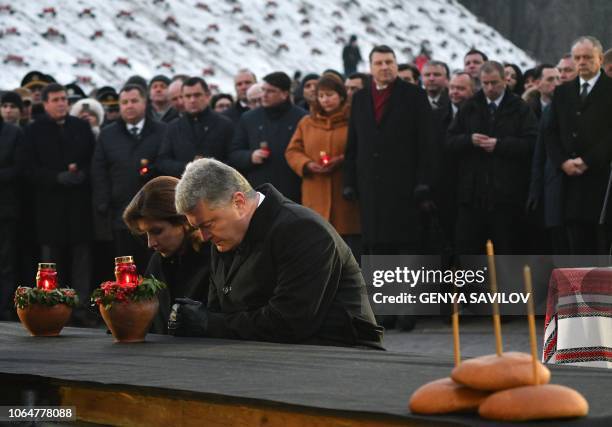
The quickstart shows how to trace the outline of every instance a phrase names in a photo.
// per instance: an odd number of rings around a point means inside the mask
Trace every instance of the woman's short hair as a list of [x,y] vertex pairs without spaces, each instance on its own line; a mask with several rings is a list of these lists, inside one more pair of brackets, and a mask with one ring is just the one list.
[[175,206],[175,190],[179,181],[176,177],[162,176],[153,179],[143,186],[139,192],[134,197],[123,212],[123,219],[130,230],[135,233],[141,232],[138,225],[138,221],[144,219],[158,221],[166,221],[174,225],[189,225],[185,216],[177,213]]
[[315,112],[321,113],[324,111],[319,103],[318,98],[318,94],[320,90],[330,90],[336,92],[340,96],[341,100],[341,106],[345,104],[347,100],[347,94],[345,86],[343,81],[339,77],[334,74],[330,73],[326,73],[321,76],[318,82],[316,88],[317,97],[315,101],[314,108]]

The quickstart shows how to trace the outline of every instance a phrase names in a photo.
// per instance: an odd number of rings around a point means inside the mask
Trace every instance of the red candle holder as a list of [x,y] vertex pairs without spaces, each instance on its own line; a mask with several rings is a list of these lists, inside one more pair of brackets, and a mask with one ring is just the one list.
[[148,165],[149,163],[148,159],[141,159],[140,162],[141,167],[139,169],[139,174],[142,176],[146,175],[149,171]]
[[37,287],[46,291],[50,291],[57,288],[57,278],[56,263],[39,263],[36,278],[36,283]]
[[132,256],[124,256],[120,257],[115,257],[115,273],[116,281],[120,286],[129,283],[137,283],[138,278],[136,265],[134,263]]
[[271,152],[267,142],[261,142],[260,145],[260,149],[265,152],[269,155]]
[[324,151],[320,151],[320,164],[324,166],[326,166],[329,164],[330,160],[330,156]]

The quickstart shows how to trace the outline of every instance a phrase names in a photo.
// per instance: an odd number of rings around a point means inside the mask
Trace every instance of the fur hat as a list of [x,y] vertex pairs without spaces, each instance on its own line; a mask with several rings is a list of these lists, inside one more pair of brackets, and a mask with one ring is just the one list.
[[92,98],[86,98],[78,101],[71,107],[70,111],[70,115],[77,117],[85,110],[88,110],[94,114],[95,114],[98,119],[98,125],[102,125],[104,118],[104,109],[101,103],[96,100]]

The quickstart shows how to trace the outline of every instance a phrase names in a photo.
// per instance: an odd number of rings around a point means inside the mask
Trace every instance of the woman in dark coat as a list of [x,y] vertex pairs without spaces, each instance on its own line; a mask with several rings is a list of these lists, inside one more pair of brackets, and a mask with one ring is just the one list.
[[189,298],[200,301],[207,302],[210,271],[210,244],[203,242],[199,230],[194,230],[189,224],[185,216],[176,213],[174,201],[175,188],[179,180],[173,177],[163,176],[149,181],[136,195],[125,209],[123,219],[133,233],[146,234],[149,248],[156,251],[150,260],[144,276],[149,277],[153,276],[167,284],[168,288],[159,295],[160,308],[151,328],[152,333],[167,333],[167,323],[171,308],[175,298]]

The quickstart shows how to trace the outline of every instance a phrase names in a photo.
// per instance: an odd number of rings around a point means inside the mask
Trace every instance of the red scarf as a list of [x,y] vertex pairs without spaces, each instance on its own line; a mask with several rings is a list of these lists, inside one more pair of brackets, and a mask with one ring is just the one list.
[[377,124],[380,124],[384,113],[386,109],[386,106],[391,95],[393,84],[394,82],[390,83],[385,89],[379,90],[376,87],[376,83],[372,79],[371,88],[372,94],[374,107],[375,117]]

